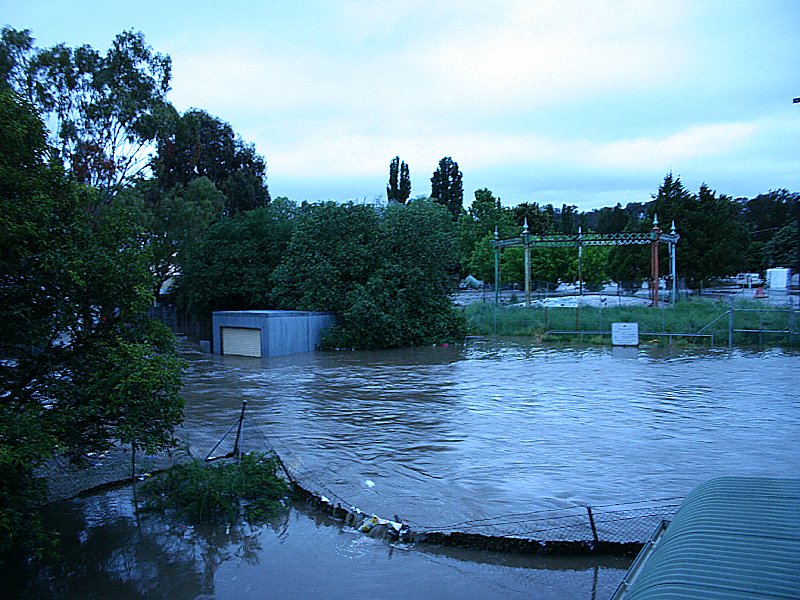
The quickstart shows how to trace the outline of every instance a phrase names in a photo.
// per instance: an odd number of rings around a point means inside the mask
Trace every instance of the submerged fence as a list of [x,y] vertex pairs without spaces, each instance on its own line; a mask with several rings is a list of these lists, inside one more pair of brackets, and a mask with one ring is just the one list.
[[602,554],[618,556],[634,556],[662,522],[671,520],[680,505],[681,498],[670,498],[648,501],[520,512],[446,524],[424,524],[412,518],[401,521],[399,517],[387,518],[363,511],[331,489],[321,478],[319,473],[307,468],[297,454],[285,449],[278,452],[258,423],[250,423],[249,444],[269,448],[279,460],[286,475],[299,495],[315,508],[333,516],[371,536],[412,543],[422,543],[489,550],[529,552],[540,554]]

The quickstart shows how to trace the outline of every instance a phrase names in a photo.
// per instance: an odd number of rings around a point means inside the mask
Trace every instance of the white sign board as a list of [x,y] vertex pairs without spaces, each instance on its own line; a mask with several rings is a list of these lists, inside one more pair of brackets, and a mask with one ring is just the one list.
[[639,341],[638,322],[618,322],[616,323],[612,323],[612,345],[617,346],[639,346]]

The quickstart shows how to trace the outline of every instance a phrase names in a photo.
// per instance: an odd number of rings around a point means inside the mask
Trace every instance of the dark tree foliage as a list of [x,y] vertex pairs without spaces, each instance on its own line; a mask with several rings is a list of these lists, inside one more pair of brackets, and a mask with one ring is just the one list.
[[[677,247],[677,267],[678,277],[685,278],[691,287],[699,286],[702,280],[734,274],[745,269],[747,264],[748,235],[739,218],[739,205],[726,195],[718,196],[703,183],[697,196],[685,189],[679,178],[668,173],[652,203],[647,205],[647,218],[629,223],[628,231],[647,232],[653,227],[653,217],[658,216],[660,229],[669,232],[673,220],[681,237]],[[649,276],[649,251],[646,247],[636,248],[618,247],[611,251],[611,275],[618,281],[640,281]],[[661,245],[661,262],[666,266],[668,260],[665,246]]]
[[432,186],[431,197],[434,201],[446,207],[450,212],[454,220],[457,220],[461,214],[463,209],[463,196],[462,175],[457,162],[453,161],[451,157],[444,157],[439,162],[438,168],[433,174],[431,181]]
[[730,197],[723,195],[718,196],[703,183],[697,195],[693,195],[684,188],[679,178],[669,172],[649,208],[651,217],[657,214],[662,230],[669,231],[674,220],[681,239],[678,245],[677,261],[678,277],[685,277],[690,286],[698,286],[702,280],[733,274],[742,270],[742,250],[748,246],[747,231],[738,219],[739,207]]
[[192,179],[188,184],[177,183],[171,189],[163,190],[154,179],[140,181],[121,192],[115,200],[120,210],[128,212],[136,222],[139,230],[139,240],[149,260],[150,270],[154,278],[155,300],[160,301],[161,286],[178,273],[178,267],[188,246],[202,237],[207,229],[220,215],[224,205],[225,197],[207,177]]
[[575,206],[563,204],[560,213],[560,221],[558,227],[558,232],[562,234],[572,234],[577,233],[577,207]]
[[798,236],[798,228],[797,221],[780,229],[765,246],[764,251],[768,267],[786,267],[790,268],[795,272],[800,271],[800,239]]
[[742,219],[751,235],[753,241],[768,242],[779,230],[788,225],[797,218],[797,210],[800,203],[800,194],[792,193],[785,189],[780,189],[761,194],[744,202],[741,213]]
[[598,233],[604,234],[624,232],[629,220],[628,216],[619,202],[614,208],[606,207],[600,210],[595,230]]
[[397,155],[390,163],[390,169],[389,182],[387,186],[387,198],[389,202],[397,202],[402,204],[406,203],[410,195],[411,187],[410,177],[408,165],[403,160],[402,163]]
[[527,221],[529,233],[537,235],[545,235],[554,233],[554,226],[553,219],[554,211],[552,205],[547,205],[542,207],[535,203],[522,203],[513,208],[514,218],[517,225],[522,226]]
[[272,309],[271,293],[272,289],[271,278],[273,271],[284,258],[291,235],[295,208],[288,200],[279,198],[268,205],[215,223],[193,244],[188,244],[180,266],[181,273],[177,283],[177,304],[200,320],[208,320],[213,310]]
[[118,34],[104,56],[87,44],[74,49],[61,44],[48,48],[36,48],[29,31],[18,31],[5,26],[0,41],[0,73],[5,83],[28,100],[51,126],[51,144],[57,151],[60,158],[77,179],[100,190],[100,202],[105,203],[124,186],[139,176],[148,167],[151,145],[169,108],[166,98],[171,78],[171,61],[169,57],[153,52],[141,33],[129,31]]
[[379,215],[373,207],[353,204],[328,203],[305,205],[301,208],[294,231],[283,261],[273,274],[274,298],[280,308],[296,310],[327,310],[341,315],[351,304],[350,296],[357,287],[365,285],[370,275],[378,265],[382,251],[377,249],[376,242],[379,231]]
[[425,200],[416,200],[407,205],[392,203],[382,215],[372,207],[328,203],[304,207],[284,261],[273,274],[274,292],[281,308],[332,311],[340,318],[339,325],[331,331],[324,343],[328,347],[381,348],[409,346],[433,343],[451,339],[461,330],[463,324],[450,305],[449,294],[454,285],[453,273],[457,270],[457,250],[454,225],[445,209]]
[[160,324],[142,316],[152,300],[152,282],[129,220],[109,207],[96,217],[86,208],[95,204],[94,191],[65,176],[60,166],[48,163],[44,128],[33,108],[7,89],[0,91],[0,248],[0,356],[0,451],[0,556],[17,544],[36,551],[42,542],[34,511],[42,494],[32,470],[56,452],[76,456],[89,449],[102,450],[117,441],[152,452],[172,444],[174,427],[182,420],[182,400],[179,394],[182,363],[176,356],[173,335]]
[[173,115],[170,126],[163,129],[163,135],[159,136],[157,153],[153,162],[154,172],[162,188],[168,190],[179,184],[186,185],[195,179],[202,177],[209,179],[225,196],[224,214],[232,215],[266,205],[271,201],[266,182],[266,164],[263,158],[257,154],[253,145],[245,143],[234,131],[229,124],[201,110],[189,110],[181,116]]

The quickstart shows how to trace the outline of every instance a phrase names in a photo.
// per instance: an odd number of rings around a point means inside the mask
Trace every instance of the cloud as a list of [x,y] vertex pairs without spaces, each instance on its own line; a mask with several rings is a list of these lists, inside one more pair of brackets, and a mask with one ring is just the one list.
[[679,2],[672,5],[667,15],[652,3],[559,2],[443,3],[432,7],[427,3],[345,2],[334,11],[335,23],[324,28],[328,36],[317,39],[283,37],[281,31],[268,31],[260,38],[254,34],[218,33],[200,40],[193,39],[172,50],[175,68],[174,93],[177,104],[199,104],[230,113],[315,108],[319,111],[351,111],[369,122],[390,118],[446,118],[450,115],[468,113],[474,118],[493,118],[499,111],[526,110],[584,98],[607,91],[650,89],[681,72],[690,59],[692,44],[685,39],[679,26],[684,13]]
[[646,137],[600,142],[551,138],[530,133],[506,134],[490,131],[457,133],[432,139],[425,136],[396,136],[388,140],[382,134],[368,135],[342,127],[317,132],[306,131],[295,141],[275,148],[270,155],[272,168],[290,176],[319,175],[362,177],[384,172],[390,158],[399,153],[410,165],[423,165],[433,171],[441,156],[453,156],[464,170],[469,165],[483,168],[540,165],[566,165],[585,170],[609,169],[662,171],[678,167],[693,159],[731,154],[758,132],[758,125],[754,123],[728,123],[711,125],[697,125],[659,137]]
[[647,2],[619,3],[560,2],[508,3],[506,11],[492,11],[481,24],[466,20],[464,28],[443,36],[441,41],[421,50],[416,62],[430,71],[429,79],[438,84],[443,92],[472,99],[472,105],[490,102],[494,110],[510,106],[541,107],[610,90],[652,88],[681,72],[687,65],[694,45],[688,40],[680,26],[685,15],[680,3],[674,3],[667,14],[657,9],[660,5]]
[[600,166],[624,169],[650,168],[656,165],[678,165],[691,159],[729,154],[755,134],[758,128],[755,123],[724,123],[718,124],[693,126],[664,137],[654,138],[641,138],[630,140],[622,140],[602,145],[589,151],[585,156],[588,163]]
[[273,180],[319,186],[322,178],[330,178],[332,195],[364,185],[366,195],[383,189],[389,159],[398,154],[411,166],[414,193],[422,193],[441,156],[453,156],[464,171],[480,187],[497,183],[510,189],[543,192],[537,187],[544,174],[571,194],[574,180],[587,187],[592,178],[610,170],[630,179],[640,194],[643,180],[656,179],[670,169],[711,181],[744,181],[743,169],[776,181],[792,171],[792,158],[776,157],[772,145],[785,146],[795,134],[762,112],[776,90],[758,85],[757,58],[748,63],[748,75],[730,64],[759,49],[742,50],[728,34],[728,27],[710,19],[721,6],[691,2],[594,2],[578,1],[420,2],[346,2],[296,10],[292,27],[274,27],[266,17],[264,32],[222,30],[171,47],[175,71],[173,99],[181,110],[197,105],[223,118],[266,155]]

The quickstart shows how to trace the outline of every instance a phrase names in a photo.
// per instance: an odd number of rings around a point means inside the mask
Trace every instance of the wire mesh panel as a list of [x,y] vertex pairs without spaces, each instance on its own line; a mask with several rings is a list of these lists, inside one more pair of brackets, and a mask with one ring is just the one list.
[[[579,552],[616,544],[628,551],[634,546],[644,544],[661,522],[671,520],[680,505],[680,497],[649,501],[595,506],[575,506],[567,508],[514,513],[441,525],[415,525],[409,528],[408,540],[433,540],[451,545],[467,545],[472,547],[503,548],[527,550],[537,545],[562,544],[561,548],[573,548]],[[288,476],[316,506],[348,520],[365,514],[347,499],[336,493],[325,482],[331,473],[308,468],[297,454],[284,449],[280,453],[280,458]],[[260,430],[262,442],[271,447],[267,436]]]
[[582,541],[591,542],[642,543],[647,540],[657,525],[663,520],[670,520],[680,504],[673,498],[639,503],[609,505],[592,508],[580,506],[563,509],[522,513],[487,519],[467,521],[436,529],[446,532],[476,533],[489,536],[521,537],[543,541]]

